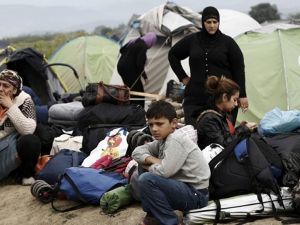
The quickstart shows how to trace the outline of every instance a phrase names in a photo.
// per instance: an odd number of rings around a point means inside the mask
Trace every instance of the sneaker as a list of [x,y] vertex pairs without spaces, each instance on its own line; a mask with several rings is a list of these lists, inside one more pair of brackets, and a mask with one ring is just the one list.
[[29,186],[27,185],[32,185],[35,181],[36,180],[32,177],[28,177],[30,178],[23,178],[22,181],[22,185]]
[[184,225],[183,220],[183,216],[184,216],[182,211],[176,210],[174,212],[176,215],[178,219],[179,225]]
[[152,216],[148,214],[147,213],[143,220],[139,225],[158,225],[160,224],[158,220]]

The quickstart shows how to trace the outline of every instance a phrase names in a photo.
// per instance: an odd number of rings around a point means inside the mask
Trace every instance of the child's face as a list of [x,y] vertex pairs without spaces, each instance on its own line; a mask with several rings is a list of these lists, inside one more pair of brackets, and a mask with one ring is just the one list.
[[226,112],[231,112],[234,108],[238,106],[239,92],[236,92],[235,94],[230,97],[230,99],[228,99],[226,95],[226,98],[225,96],[222,103],[221,104],[222,110]]
[[177,123],[177,119],[175,118],[170,122],[167,118],[163,117],[161,118],[154,118],[148,119],[148,123],[152,136],[157,140],[162,140],[164,139],[171,133],[176,129]]

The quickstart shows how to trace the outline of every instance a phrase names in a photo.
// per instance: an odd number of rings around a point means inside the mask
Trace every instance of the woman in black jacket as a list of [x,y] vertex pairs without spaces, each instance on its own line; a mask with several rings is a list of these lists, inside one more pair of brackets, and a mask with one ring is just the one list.
[[[182,39],[172,47],[169,53],[169,62],[174,72],[182,83],[186,85],[183,105],[185,120],[185,124],[190,124],[195,126],[196,118],[199,113],[207,108],[207,104],[208,94],[205,90],[204,84],[209,75],[223,75],[235,81],[240,87],[240,97],[239,102],[243,111],[247,110],[248,106],[248,101],[246,96],[245,83],[244,61],[242,52],[234,40],[230,37],[222,33],[219,29],[220,18],[218,10],[213,7],[208,7],[203,10],[202,17],[202,29],[200,32],[194,33]],[[190,76],[185,72],[182,66],[181,61],[189,56]],[[234,124],[237,114],[237,108],[233,119]]]
[[198,136],[198,144],[201,149],[203,149],[207,146],[212,143],[216,143],[221,145],[225,148],[230,143],[237,138],[247,137],[256,126],[255,123],[243,121],[238,127],[234,128],[231,118],[230,114],[232,110],[238,106],[238,103],[240,91],[240,87],[233,81],[223,76],[219,77],[215,76],[210,76],[206,82],[206,90],[212,95],[211,101],[211,105],[210,109],[204,111],[200,114],[198,118],[196,127]]
[[[123,82],[133,91],[144,92],[144,88],[141,79],[142,76],[146,82],[147,76],[144,69],[146,63],[147,57],[146,53],[148,49],[152,47],[156,42],[157,38],[155,32],[149,32],[143,36],[130,41],[120,49],[121,55],[118,62],[117,67],[118,72],[122,78]],[[136,103],[144,106],[144,101],[140,100],[131,103]]]

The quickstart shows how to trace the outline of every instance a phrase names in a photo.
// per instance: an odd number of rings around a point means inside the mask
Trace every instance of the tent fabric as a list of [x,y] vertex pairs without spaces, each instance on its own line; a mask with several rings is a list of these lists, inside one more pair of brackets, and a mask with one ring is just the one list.
[[277,107],[284,111],[294,109],[300,109],[300,94],[299,90],[300,76],[300,44],[299,40],[300,32],[300,28],[284,29],[275,29],[273,26],[273,31],[272,33],[268,27],[269,32],[257,32],[260,31],[249,32],[236,38],[236,40],[244,55],[245,62],[246,84],[247,95],[250,103],[250,106],[246,114],[240,113],[239,112],[238,121],[246,120],[258,122],[263,116],[267,112]]
[[232,37],[235,37],[248,31],[256,29],[258,29],[262,26],[259,23],[248,15],[244,13],[238,11],[227,9],[219,9],[220,17],[220,29],[223,33],[228,35]]
[[[178,81],[178,79],[170,67],[168,60],[168,51],[175,43],[190,33],[197,32],[201,27],[201,15],[188,8],[177,5],[171,2],[167,2],[152,9],[140,16],[137,20],[132,22],[132,26],[127,35],[123,40],[123,44],[125,44],[130,40],[151,31],[156,33],[158,36],[158,41],[152,48],[147,51],[147,60],[148,62],[145,67],[145,71],[148,77],[148,82],[143,86],[146,93],[157,93],[165,95],[168,81],[173,80]],[[250,30],[260,28],[260,25],[253,19],[245,14],[229,10],[220,10],[222,31],[226,34],[233,37]],[[110,83],[113,84],[123,84],[123,82],[115,67]],[[188,59],[182,61],[184,69],[189,72]]]
[[56,100],[54,95],[61,95],[65,93],[65,88],[64,90],[61,80],[57,76],[52,70],[48,68],[44,68],[47,64],[47,60],[44,55],[34,49],[30,48],[25,48],[16,50],[9,46],[1,51],[1,60],[0,67],[15,70],[21,76],[23,80],[23,84],[28,86],[40,97],[42,104],[46,104],[50,101],[51,102],[57,101]]
[[109,84],[113,71],[115,64],[116,66],[119,49],[120,48],[118,44],[106,38],[94,35],[92,36],[85,36],[76,38],[66,43],[57,50],[54,53],[49,59],[49,63],[65,63],[70,65],[75,68],[79,76],[79,81],[75,79],[73,72],[69,69],[65,67],[57,67],[53,68],[66,86],[68,93],[72,93],[80,91],[81,87],[80,83],[84,88],[89,83],[102,81]]

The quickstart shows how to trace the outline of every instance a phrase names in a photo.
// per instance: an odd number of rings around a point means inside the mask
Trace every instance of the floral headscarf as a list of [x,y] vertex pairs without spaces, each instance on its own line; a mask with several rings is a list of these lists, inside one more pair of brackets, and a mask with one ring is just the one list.
[[17,92],[15,96],[19,95],[19,94],[22,90],[23,83],[22,78],[17,74],[18,73],[12,70],[6,69],[1,72],[0,73],[0,80],[3,80],[9,83],[17,89]]

